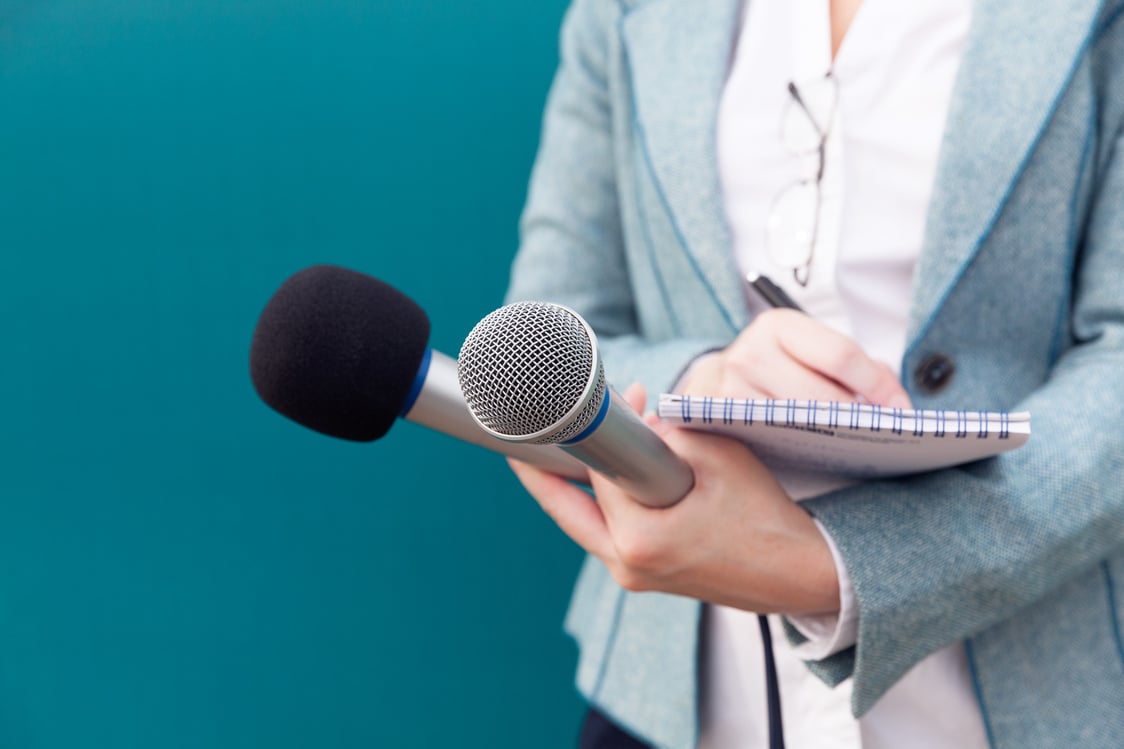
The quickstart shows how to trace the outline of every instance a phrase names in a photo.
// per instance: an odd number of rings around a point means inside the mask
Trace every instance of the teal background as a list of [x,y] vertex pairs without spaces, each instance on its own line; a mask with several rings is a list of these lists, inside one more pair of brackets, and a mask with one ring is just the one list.
[[329,261],[373,273],[404,290],[431,313],[434,346],[454,354],[470,325],[500,303],[549,79],[557,58],[557,29],[564,1],[126,0],[98,2],[8,0],[0,4],[0,387],[4,395],[0,453],[0,747],[571,747],[581,711],[571,680],[574,651],[559,626],[580,555],[517,486],[499,459],[405,423],[376,445],[349,445],[305,431],[265,409],[253,392],[247,375],[247,348],[258,311],[285,276],[307,265]]

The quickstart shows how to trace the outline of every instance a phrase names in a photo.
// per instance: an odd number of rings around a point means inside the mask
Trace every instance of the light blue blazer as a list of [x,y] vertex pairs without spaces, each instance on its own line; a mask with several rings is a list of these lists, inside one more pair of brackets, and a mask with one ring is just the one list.
[[[862,716],[909,667],[943,646],[964,640],[988,733],[994,747],[1124,747],[1124,151],[1124,3],[1120,0],[977,0],[970,39],[954,91],[911,309],[902,378],[916,406],[1030,410],[1035,431],[1027,447],[997,459],[901,480],[868,483],[811,500],[805,505],[834,536],[854,581],[861,620],[856,647],[810,666],[830,684],[853,678],[853,712]],[[549,102],[509,297],[561,302],[581,312],[599,333],[609,378],[621,386],[637,379],[654,395],[669,387],[686,363],[701,352],[728,343],[748,322],[720,197],[714,125],[738,13],[738,0],[576,0],[564,23],[561,65]],[[581,645],[577,682],[583,694],[625,726],[662,748],[687,749],[696,743],[699,602],[669,595],[625,593],[592,558],[581,573],[565,625]],[[939,393],[926,385],[925,362],[936,354],[951,359],[956,371]]]

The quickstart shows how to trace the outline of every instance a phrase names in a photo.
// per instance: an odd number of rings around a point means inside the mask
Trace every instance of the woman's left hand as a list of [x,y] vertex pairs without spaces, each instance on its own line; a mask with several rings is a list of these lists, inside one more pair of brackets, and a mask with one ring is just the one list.
[[[839,611],[838,581],[830,549],[809,515],[788,497],[769,470],[740,441],[654,424],[667,443],[694,471],[695,485],[691,492],[672,508],[654,509],[643,505],[598,474],[590,472],[596,499],[561,478],[515,460],[508,460],[521,483],[568,536],[604,563],[619,585],[631,591],[661,591],[760,613],[827,614]],[[645,402],[643,388],[635,384],[624,396],[638,412]]]

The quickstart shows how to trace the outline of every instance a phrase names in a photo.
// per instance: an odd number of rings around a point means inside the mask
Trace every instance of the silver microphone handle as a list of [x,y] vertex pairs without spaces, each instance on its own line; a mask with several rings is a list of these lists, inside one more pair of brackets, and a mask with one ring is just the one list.
[[461,440],[523,461],[563,477],[588,484],[588,469],[583,463],[554,446],[509,443],[494,437],[483,430],[471,415],[460,387],[455,360],[435,350],[431,354],[429,369],[422,389],[410,411],[404,416],[407,420],[449,435]]
[[579,442],[562,445],[563,449],[606,477],[641,503],[651,507],[662,508],[674,505],[694,487],[694,473],[612,388],[608,388],[605,397],[610,399],[608,413],[589,437]]

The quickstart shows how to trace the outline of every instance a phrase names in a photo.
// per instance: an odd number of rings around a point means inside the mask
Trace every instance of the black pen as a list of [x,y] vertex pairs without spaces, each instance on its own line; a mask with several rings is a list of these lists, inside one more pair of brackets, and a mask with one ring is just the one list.
[[801,307],[781,288],[764,275],[751,272],[746,274],[746,281],[754,290],[771,308],[785,308],[803,311]]

